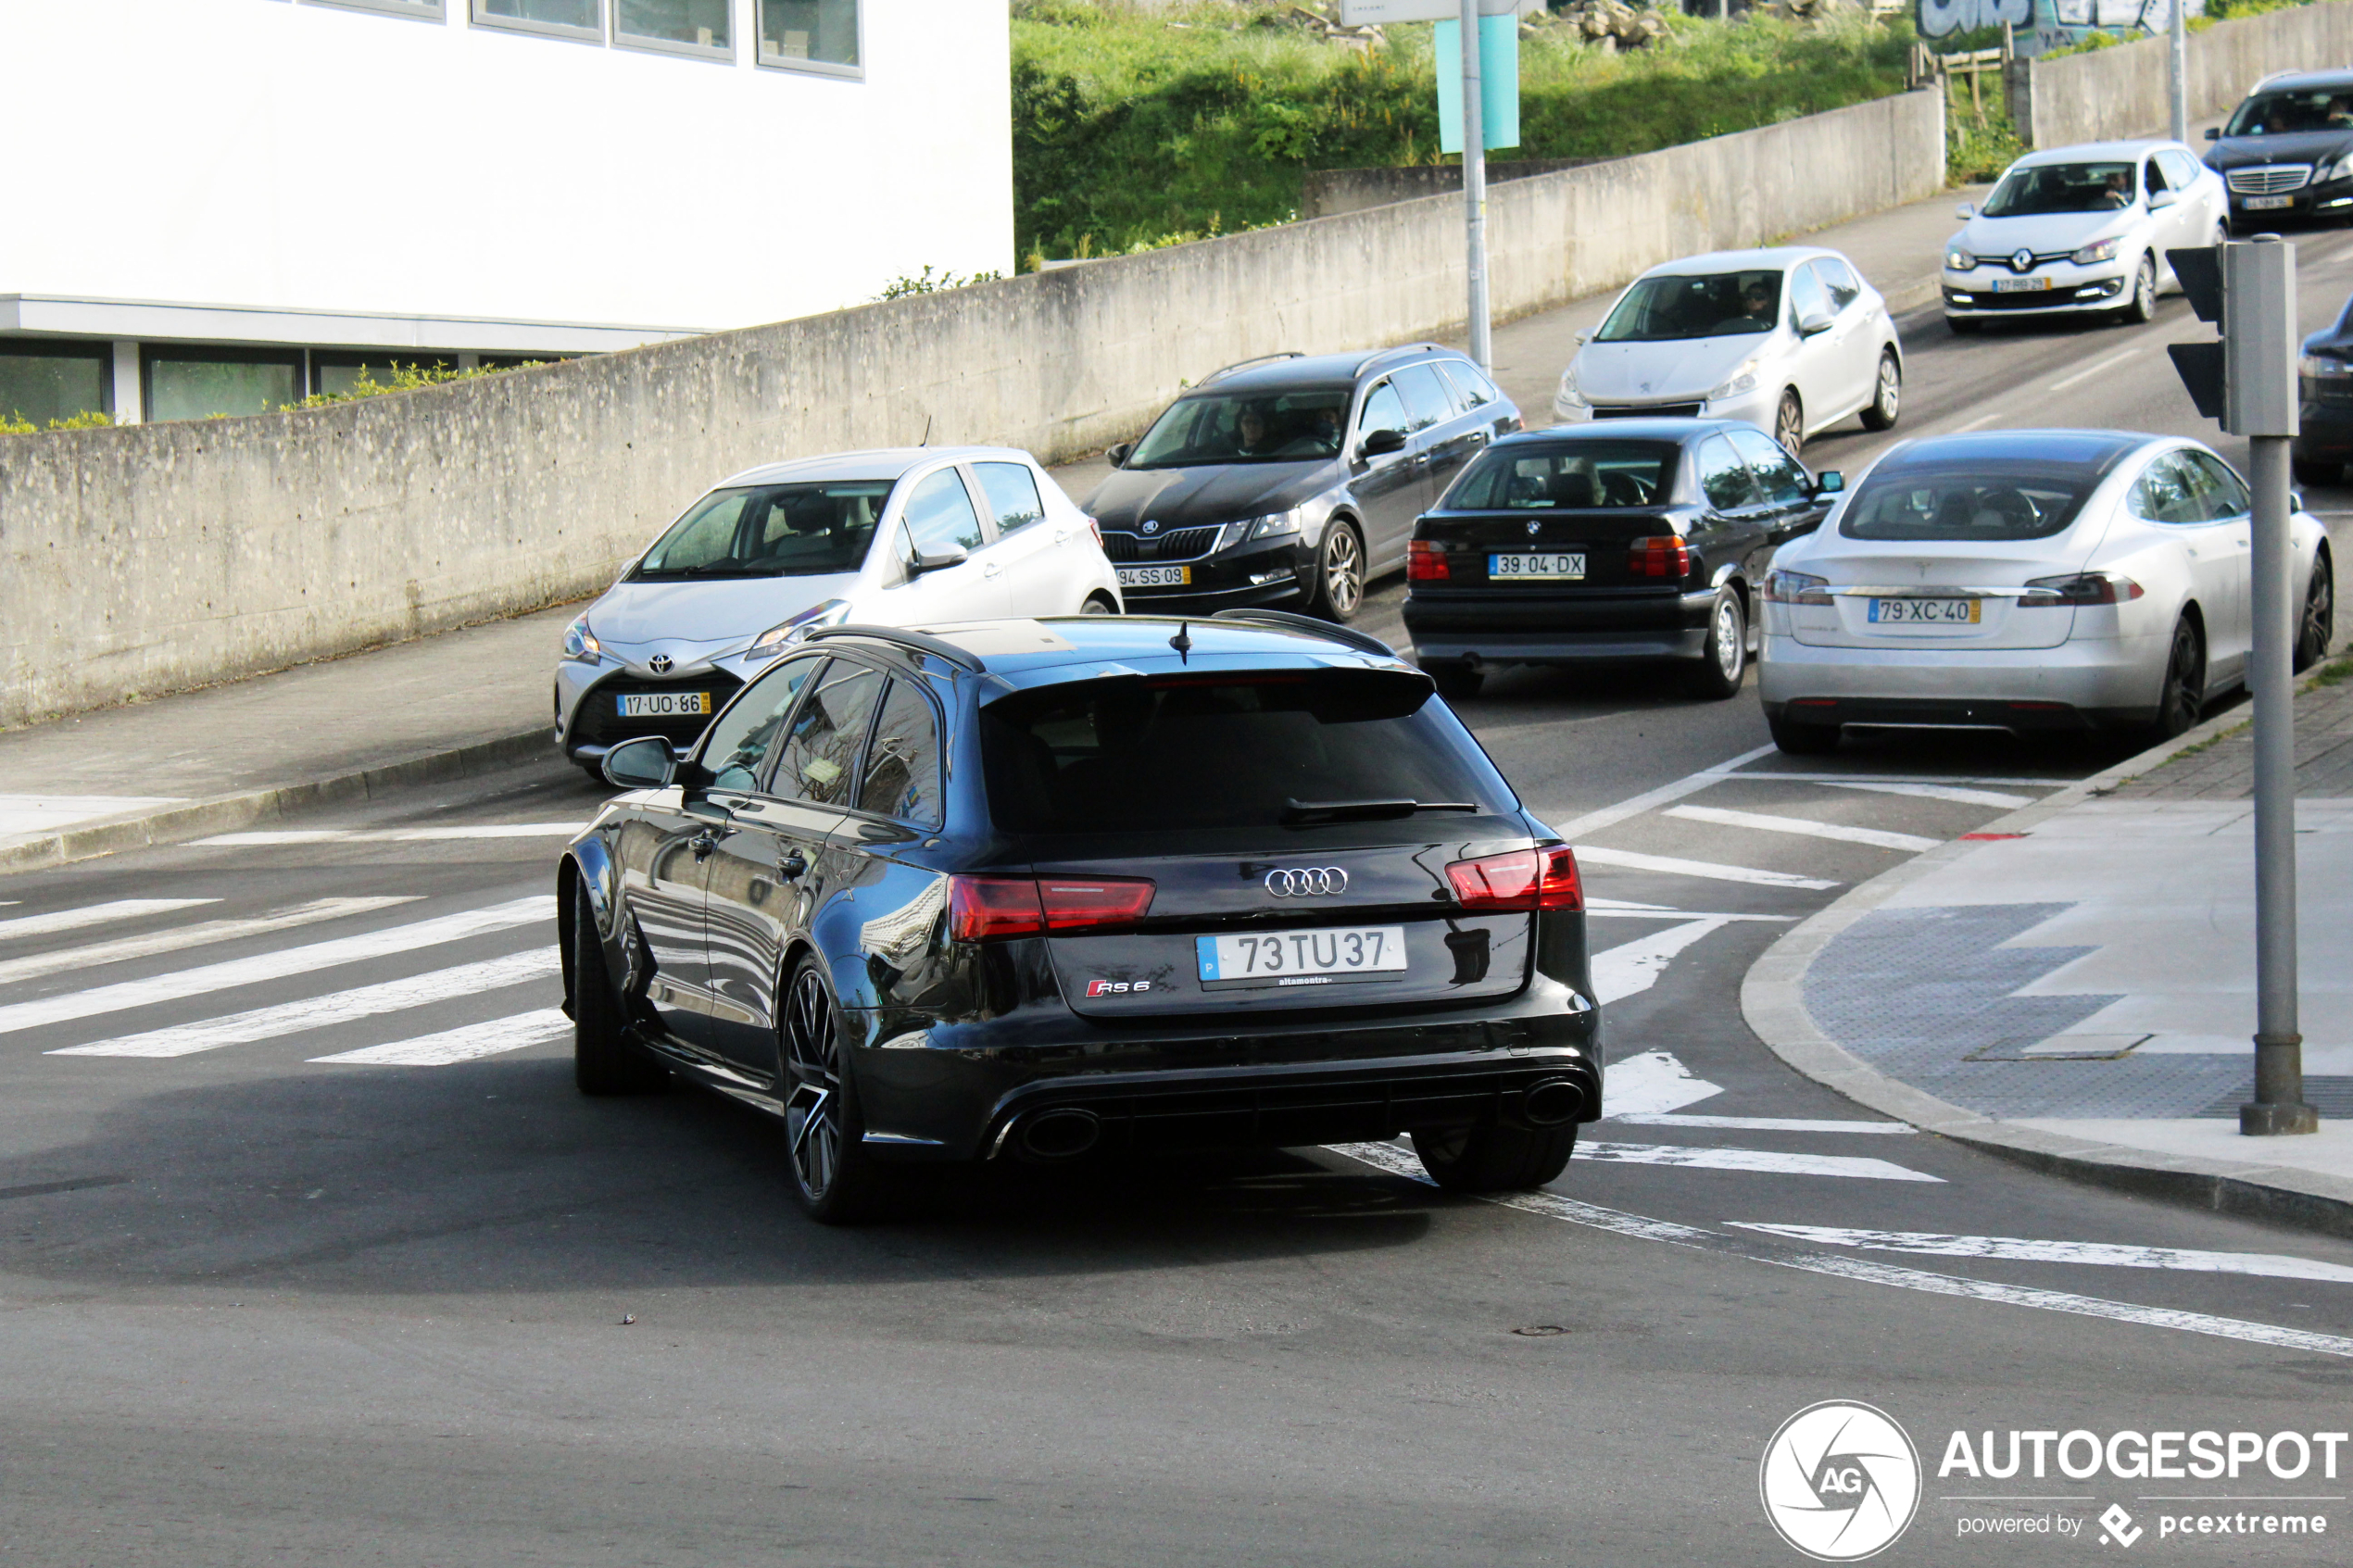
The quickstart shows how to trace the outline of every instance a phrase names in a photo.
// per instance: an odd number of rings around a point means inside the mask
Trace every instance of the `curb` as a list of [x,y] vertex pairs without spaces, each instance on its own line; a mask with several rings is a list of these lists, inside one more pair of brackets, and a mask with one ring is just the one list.
[[43,869],[124,851],[171,844],[238,830],[305,809],[370,797],[381,790],[489,771],[547,756],[551,746],[548,727],[544,722],[519,734],[422,754],[315,780],[213,797],[72,828],[0,847],[0,875]]
[[[1978,847],[1956,839],[1860,884],[1781,936],[1751,966],[1742,985],[1741,1008],[1747,1025],[1780,1060],[1802,1074],[1872,1110],[2046,1173],[2186,1206],[2339,1236],[2353,1236],[2353,1179],[2263,1164],[2166,1155],[2049,1133],[1966,1110],[1881,1072],[1824,1035],[1803,1003],[1803,984],[1813,962],[1829,943],[1906,886]],[[2028,834],[2063,810],[2115,790],[2121,784],[2246,723],[2246,714],[2235,709],[2214,717],[2174,738],[1976,831]]]

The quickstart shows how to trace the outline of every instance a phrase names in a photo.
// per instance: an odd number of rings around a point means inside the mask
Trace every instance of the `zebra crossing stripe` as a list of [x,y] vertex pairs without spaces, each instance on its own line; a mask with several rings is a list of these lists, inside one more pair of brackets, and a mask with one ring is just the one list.
[[1679,806],[1668,809],[1665,815],[1718,825],[1805,836],[1916,853],[1938,847],[1943,841],[1919,835],[1822,822],[1800,818],[1706,807]]
[[199,996],[409,951],[553,919],[556,897],[542,894],[377,931],[54,997],[0,1006],[0,1036],[50,1024]]
[[218,898],[153,898],[116,900],[75,909],[0,920],[0,940],[44,935],[130,919],[220,902]]
[[1572,1156],[1577,1160],[1681,1167],[1760,1173],[1841,1177],[1942,1184],[1943,1179],[1871,1157],[1822,1155],[1701,1146],[1664,1146],[1580,1140]]
[[1839,882],[1746,867],[1578,844],[1574,851],[1580,865],[1593,865],[1799,890],[1820,891],[1839,887]]
[[223,1017],[49,1051],[48,1055],[130,1058],[173,1058],[295,1034],[305,1033],[536,980],[560,971],[560,950],[551,947],[375,984]]
[[2203,1250],[2009,1237],[1895,1232],[1777,1223],[1726,1222],[1732,1226],[1806,1242],[1937,1256],[2242,1274],[2334,1283],[2353,1283],[2353,1267],[2287,1255]]
[[416,901],[414,896],[323,898],[262,916],[199,922],[167,930],[0,962],[0,985],[289,929]]
[[411,843],[578,835],[589,825],[585,822],[539,822],[505,824],[464,825],[400,829],[334,829],[248,831],[216,835],[194,841],[192,847],[249,847],[352,843]]
[[570,1035],[573,1022],[559,1010],[547,1009],[459,1027],[415,1038],[311,1059],[315,1062],[369,1065],[434,1066],[453,1064],[544,1043]]
[[2005,792],[1947,784],[1856,780],[1823,780],[1819,782],[1831,787],[2013,809],[2033,804],[2032,797]]

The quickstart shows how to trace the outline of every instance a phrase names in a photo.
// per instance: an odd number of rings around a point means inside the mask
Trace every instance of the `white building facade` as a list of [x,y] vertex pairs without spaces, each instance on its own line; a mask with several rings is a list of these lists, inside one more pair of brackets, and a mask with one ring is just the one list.
[[872,299],[900,275],[1013,269],[1007,0],[0,0],[0,146],[11,147],[9,218],[0,224],[0,417],[45,421],[99,410],[121,422],[265,411],[396,361],[469,366],[598,352],[824,311]]

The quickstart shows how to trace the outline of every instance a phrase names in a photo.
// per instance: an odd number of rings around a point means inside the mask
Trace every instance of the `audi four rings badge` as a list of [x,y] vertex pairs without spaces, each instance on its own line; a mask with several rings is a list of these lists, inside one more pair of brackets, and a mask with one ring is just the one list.
[[1292,897],[1336,895],[1345,891],[1349,882],[1347,872],[1338,867],[1277,869],[1266,873],[1264,884],[1269,893],[1276,897]]

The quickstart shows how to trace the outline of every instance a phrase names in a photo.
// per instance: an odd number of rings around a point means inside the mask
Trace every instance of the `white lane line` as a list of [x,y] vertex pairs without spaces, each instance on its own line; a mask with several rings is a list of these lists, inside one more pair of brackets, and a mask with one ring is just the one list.
[[1578,1160],[1779,1174],[1823,1176],[1943,1184],[1943,1179],[1870,1157],[1820,1155],[1703,1146],[1667,1146],[1579,1140],[1572,1158]]
[[[2001,1285],[1822,1253],[1790,1254],[1762,1250],[1741,1238],[1538,1192],[1482,1198],[1486,1202],[1634,1238],[1724,1253],[1759,1262],[1865,1283],[2193,1333],[2298,1351],[2353,1358],[2353,1339],[2200,1313],[2153,1308],[2061,1292]],[[1393,1143],[1330,1146],[1338,1152],[1385,1172],[1429,1185],[1428,1176],[1412,1154]]]
[[1793,889],[1827,890],[1842,885],[1838,882],[1764,870],[1580,845],[1574,847],[1579,865],[1603,865],[1624,869]]
[[1604,1074],[1604,1117],[1616,1118],[1636,1113],[1652,1114],[1670,1112],[1724,1092],[1720,1085],[1696,1077],[1674,1056],[1666,1050],[1652,1050],[1609,1064]]
[[1921,852],[1937,847],[1944,841],[1910,834],[1819,822],[1805,819],[1703,807],[1678,806],[1668,809],[1667,815],[1712,824],[1854,843],[1894,850]]
[[1602,829],[1718,784],[1747,763],[1776,753],[1778,747],[1767,744],[1661,786],[1579,817],[1566,823],[1553,824],[1563,838],[1572,843]]
[[1662,906],[1629,904],[1616,901],[1588,899],[1585,910],[1590,918],[1666,920],[1710,920],[1726,922],[1741,922],[1787,923],[1793,922],[1800,917],[1743,912],[1680,910]]
[[1944,784],[1843,781],[1822,781],[1827,786],[1889,795],[1941,800],[1965,804],[2014,809],[2033,804],[2033,798],[2005,792]]
[[1918,1129],[1902,1123],[1851,1120],[1753,1117],[1666,1112],[1612,1115],[1607,1119],[1626,1123],[1780,1132],[1888,1135],[1914,1135]]
[[2006,417],[2004,412],[1996,410],[1953,428],[1953,433],[1969,433],[1986,427]]
[[159,932],[0,962],[0,985],[284,930],[416,901],[414,896],[324,898],[258,917],[206,922]]
[[411,950],[552,919],[556,902],[553,895],[534,895],[493,906],[461,911],[405,925],[46,998],[0,1006],[0,1035],[220,991]]
[[405,1040],[309,1060],[315,1062],[403,1066],[437,1066],[453,1064],[541,1044],[569,1034],[573,1023],[561,1011],[551,1008]]
[[1806,1242],[1930,1255],[2240,1274],[2336,1283],[2353,1283],[2353,1267],[2285,1255],[2201,1250],[2007,1237],[1878,1231],[1789,1224],[1728,1222],[1731,1225]]
[[148,915],[216,903],[219,898],[167,898],[122,899],[44,914],[0,920],[0,940],[47,935]]
[[526,823],[401,829],[334,829],[252,831],[216,835],[193,841],[195,847],[241,847],[343,843],[430,842],[450,840],[481,840],[547,836],[573,836],[585,830],[585,822]]
[[2146,351],[2145,345],[2120,350],[2102,358],[2064,378],[2047,384],[2045,390],[2049,393],[2061,392],[2141,356]]
[[48,1055],[132,1058],[174,1058],[293,1034],[308,1033],[362,1019],[533,981],[560,971],[560,950],[549,947],[218,1018],[50,1051]]
[[1771,771],[1737,774],[1740,779],[1782,782],[1863,784],[1907,784],[1981,786],[1989,785],[2029,787],[2055,791],[2077,781],[2068,779],[1978,775],[1911,775]]
[[1605,1006],[1650,989],[1674,958],[1693,943],[1729,922],[1725,918],[1715,917],[1688,921],[1592,956],[1590,972],[1598,1000]]

